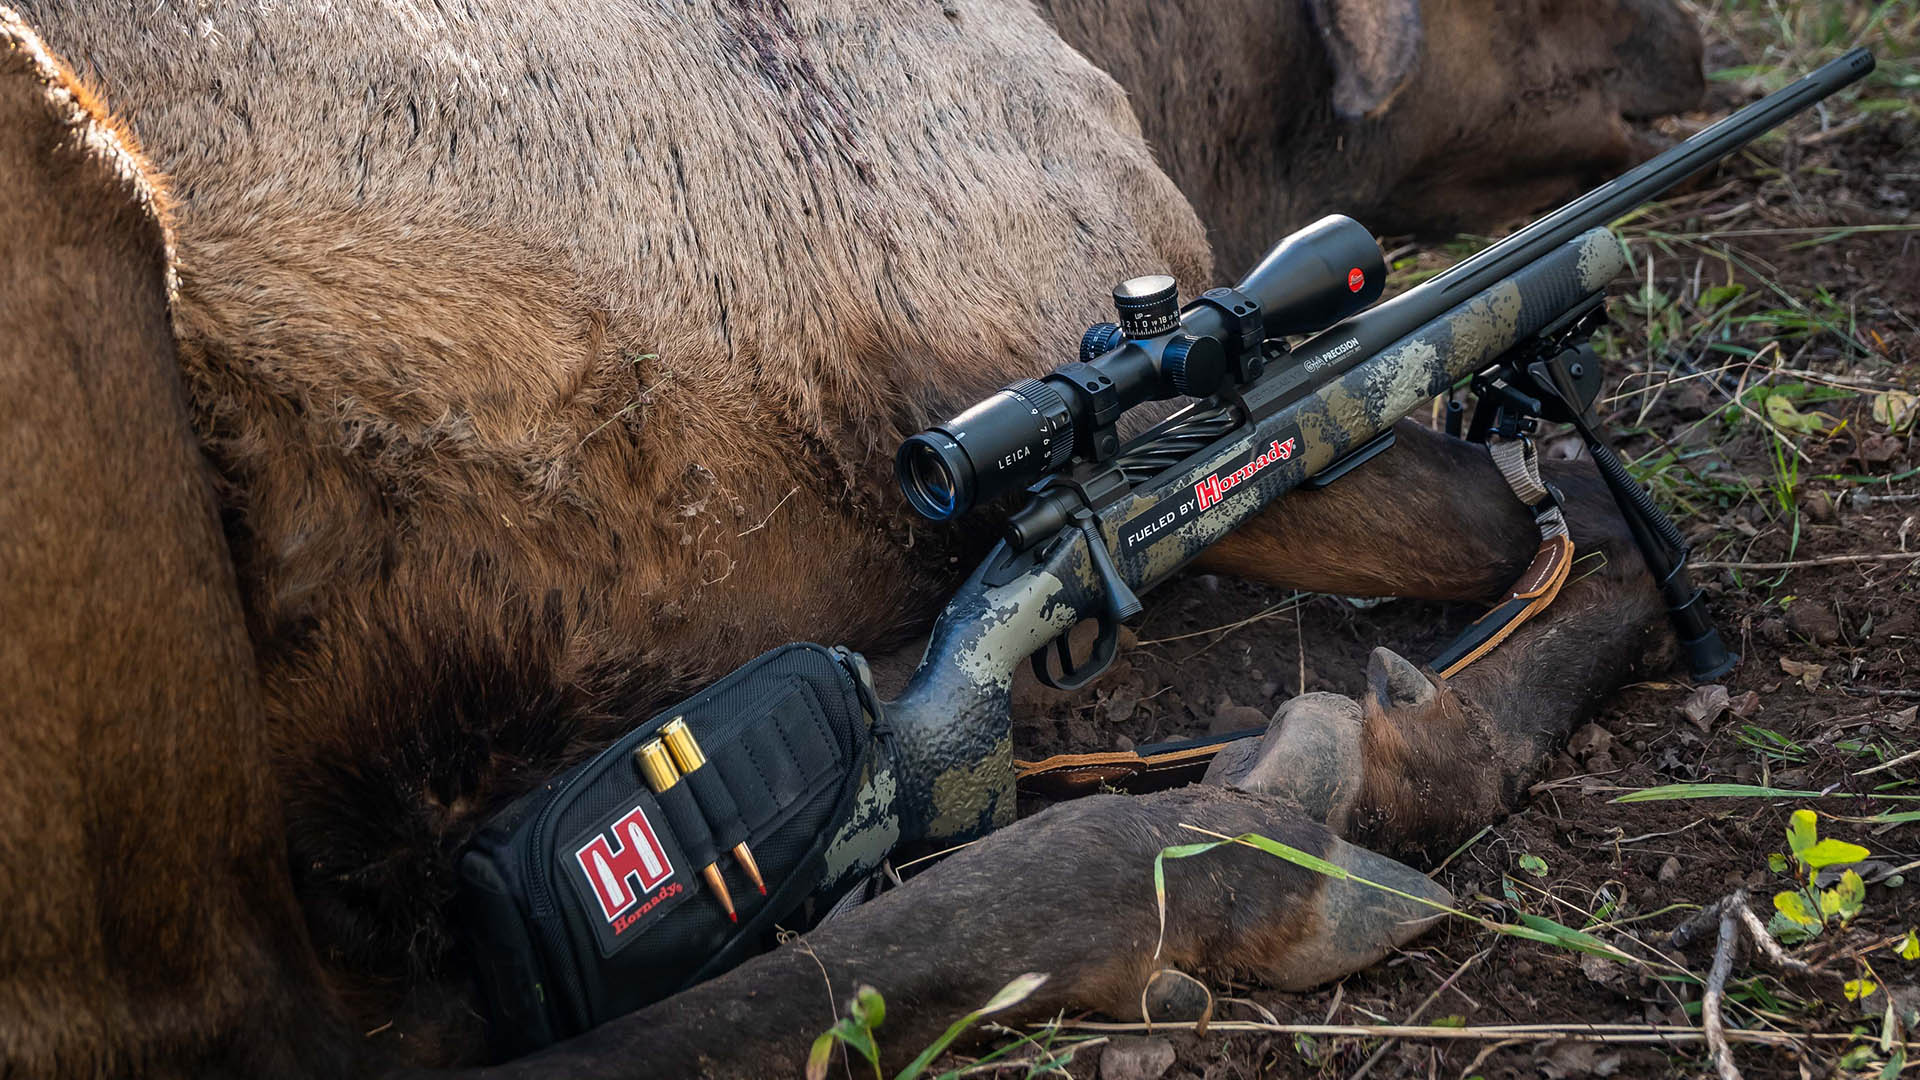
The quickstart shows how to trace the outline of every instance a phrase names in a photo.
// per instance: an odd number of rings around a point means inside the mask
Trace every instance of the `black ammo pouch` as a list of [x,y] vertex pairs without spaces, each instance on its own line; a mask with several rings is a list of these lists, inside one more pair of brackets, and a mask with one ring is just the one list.
[[[478,982],[488,1008],[490,1048],[497,1059],[511,1058],[583,1031],[723,972],[771,945],[774,925],[803,930],[835,897],[819,894],[827,845],[847,819],[876,737],[878,708],[855,655],[810,644],[791,644],[766,653],[700,693],[648,720],[594,758],[519,800],[478,832],[461,858],[457,915],[474,954]],[[677,716],[684,718],[708,760],[658,796],[649,789],[634,753]],[[717,863],[741,919],[732,924],[700,872]],[[770,895],[762,897],[729,852],[744,840],[764,875]]]

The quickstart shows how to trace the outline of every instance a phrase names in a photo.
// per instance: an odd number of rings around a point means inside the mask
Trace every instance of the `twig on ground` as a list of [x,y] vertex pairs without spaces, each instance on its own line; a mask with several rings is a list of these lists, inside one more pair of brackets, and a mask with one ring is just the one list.
[[1733,1061],[1721,1013],[1726,981],[1730,973],[1740,925],[1736,909],[1746,908],[1746,892],[1740,888],[1719,905],[1721,909],[1715,955],[1706,983],[1701,1007],[1702,1029],[1715,1069],[1721,1080],[1742,1080],[1741,1074]]
[[1698,569],[1774,570],[1794,569],[1814,566],[1882,562],[1903,560],[1920,560],[1920,552],[1901,552],[1896,553],[1837,555],[1798,560],[1771,562],[1705,561],[1688,563],[1692,567]]
[[1344,993],[1344,979],[1336,985],[1336,989],[1323,1022],[1330,1024],[1334,1015],[1338,1012]]
[[[1663,1044],[1704,1041],[1702,1030],[1688,1026],[1644,1024],[1596,1024],[1574,1023],[1473,1026],[1413,1026],[1386,1024],[1339,1025],[1319,1024],[1270,1024],[1254,1021],[1215,1021],[1209,1024],[1210,1031],[1267,1033],[1271,1034],[1474,1041],[1522,1040],[1527,1041],[1568,1041],[1628,1044]],[[1780,1032],[1738,1028],[1725,1031],[1728,1042],[1784,1047],[1801,1042],[1855,1042],[1860,1036],[1849,1032]],[[1066,1021],[1055,1025],[1062,1029],[1113,1032],[1148,1032],[1146,1023]],[[1193,1022],[1155,1022],[1150,1029],[1157,1033],[1173,1030],[1193,1030]],[[1920,1052],[1920,1042],[1897,1041],[1891,1045]],[[1034,1023],[1035,1029],[1049,1025]]]
[[1767,960],[1778,969],[1801,975],[1812,975],[1817,973],[1811,965],[1786,953],[1750,908],[1743,902],[1737,905],[1736,913],[1746,930],[1750,941]]
[[1903,700],[1911,700],[1920,699],[1920,690],[1876,687],[1850,683],[1837,684],[1838,690],[1858,696],[1883,696]]
[[1910,493],[1899,493],[1878,495],[1872,494],[1862,489],[1858,489],[1845,493],[1843,497],[1846,502],[1856,505],[1860,505],[1876,503],[1888,503],[1920,500],[1920,492]]
[[1460,1074],[1460,1080],[1466,1080],[1475,1073],[1479,1066],[1495,1053],[1525,1043],[1525,1039],[1512,1039],[1493,1043],[1483,1048],[1468,1064]]
[[1229,623],[1205,629],[1167,637],[1136,642],[1136,646],[1159,645],[1220,632],[1228,632],[1250,624],[1286,610],[1289,605],[1296,605],[1305,601],[1306,593],[1296,593],[1288,598],[1245,618]]
[[1864,776],[1880,772],[1908,762],[1920,757],[1920,750],[1914,750],[1884,762],[1878,765],[1854,772],[1854,776]]

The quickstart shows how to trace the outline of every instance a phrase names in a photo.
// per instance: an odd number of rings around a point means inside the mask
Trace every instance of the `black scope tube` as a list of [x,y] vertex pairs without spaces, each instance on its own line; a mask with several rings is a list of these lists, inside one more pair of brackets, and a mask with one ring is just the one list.
[[1342,370],[1407,334],[1458,303],[1590,229],[1603,226],[1656,197],[1764,133],[1871,72],[1876,64],[1870,51],[1860,47],[1832,61],[1786,87],[1744,107],[1613,180],[1590,191],[1411,290],[1317,334],[1294,350],[1294,356],[1310,370]]

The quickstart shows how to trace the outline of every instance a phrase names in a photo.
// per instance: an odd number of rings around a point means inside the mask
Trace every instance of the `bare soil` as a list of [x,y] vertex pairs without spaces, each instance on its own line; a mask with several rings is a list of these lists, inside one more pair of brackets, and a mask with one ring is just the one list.
[[[1694,541],[1696,561],[1797,564],[1788,570],[1714,569],[1698,572],[1727,640],[1745,659],[1723,683],[1736,709],[1696,725],[1681,712],[1694,689],[1680,672],[1619,692],[1553,761],[1527,809],[1493,826],[1435,873],[1467,909],[1502,920],[1526,910],[1585,928],[1639,956],[1657,948],[1697,975],[1706,974],[1712,944],[1673,951],[1667,933],[1694,910],[1744,885],[1764,920],[1789,876],[1768,869],[1794,808],[1818,809],[1824,834],[1857,842],[1898,867],[1920,857],[1920,828],[1846,821],[1911,807],[1886,795],[1920,793],[1920,760],[1861,775],[1920,746],[1920,680],[1907,675],[1920,660],[1920,461],[1910,433],[1872,415],[1879,391],[1920,389],[1920,142],[1913,109],[1861,112],[1838,124],[1806,118],[1626,227],[1643,277],[1615,301],[1608,411],[1621,443]],[[1474,613],[1400,601],[1364,608],[1337,597],[1300,597],[1214,576],[1188,575],[1152,595],[1131,649],[1092,699],[1044,704],[1014,732],[1023,756],[1121,747],[1248,726],[1300,691],[1359,692],[1368,651],[1382,644],[1420,661]],[[1471,1026],[1551,1022],[1698,1025],[1699,986],[1490,932],[1456,919],[1378,967],[1314,994],[1283,995],[1257,987],[1215,988],[1256,1001],[1282,1023],[1439,1023]],[[1729,1025],[1785,1032],[1864,1033],[1862,1039],[1734,1048],[1748,1078],[1880,1074],[1836,1072],[1841,1054],[1878,1036],[1887,999],[1920,1000],[1920,967],[1884,945],[1920,922],[1920,882],[1870,884],[1862,916],[1796,951],[1823,973],[1781,977],[1743,959],[1735,967]],[[1710,1075],[1700,1043],[1643,1046],[1563,1042],[1428,1041],[1216,1032],[1203,1037],[1174,1033],[1174,1077],[1355,1076],[1377,1051],[1369,1076],[1512,1077]],[[1832,797],[1613,803],[1624,791],[1710,780],[1835,793]],[[1762,413],[1771,392],[1826,416],[1818,433],[1773,432],[1728,403],[1737,396]],[[1828,324],[1803,334],[1785,317],[1713,323],[1712,289],[1733,282],[1748,286],[1738,315],[1807,311]],[[1754,88],[1715,83],[1713,110],[1664,128],[1681,136],[1751,96]],[[1866,961],[1885,990],[1854,1003],[1841,990]],[[1103,1049],[1085,1050],[1069,1071],[1091,1077]],[[1249,1005],[1223,1003],[1218,1019],[1260,1019]],[[1458,255],[1429,250],[1413,262],[1438,267]],[[1661,240],[1651,235],[1722,234],[1719,240]],[[1884,228],[1810,243],[1854,225]],[[1758,355],[1713,350],[1713,341]]]

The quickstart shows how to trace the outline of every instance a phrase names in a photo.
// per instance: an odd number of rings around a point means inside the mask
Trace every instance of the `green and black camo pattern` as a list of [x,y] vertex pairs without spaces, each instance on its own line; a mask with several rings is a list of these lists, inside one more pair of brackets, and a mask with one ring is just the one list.
[[[1121,575],[1136,592],[1145,592],[1234,528],[1468,375],[1484,370],[1512,346],[1534,335],[1615,278],[1627,265],[1620,242],[1604,229],[1594,229],[1445,311],[1418,330],[1353,365],[1244,433],[1228,436],[1192,465],[1127,495],[1102,513],[1104,533]],[[892,745],[891,766],[873,780],[898,798],[862,800],[874,812],[857,817],[836,841],[832,871],[853,872],[876,863],[897,842],[914,849],[963,842],[1010,822],[1015,811],[1008,706],[1012,675],[1020,663],[1086,618],[1097,617],[1103,602],[1085,542],[1071,531],[1043,552],[1034,569],[997,588],[985,585],[985,565],[970,578],[941,615],[920,667],[902,697],[886,708]],[[1285,439],[1295,440],[1287,455],[1246,476],[1213,505],[1124,549],[1119,539],[1160,515],[1164,502],[1228,467],[1237,468],[1259,449]]]

